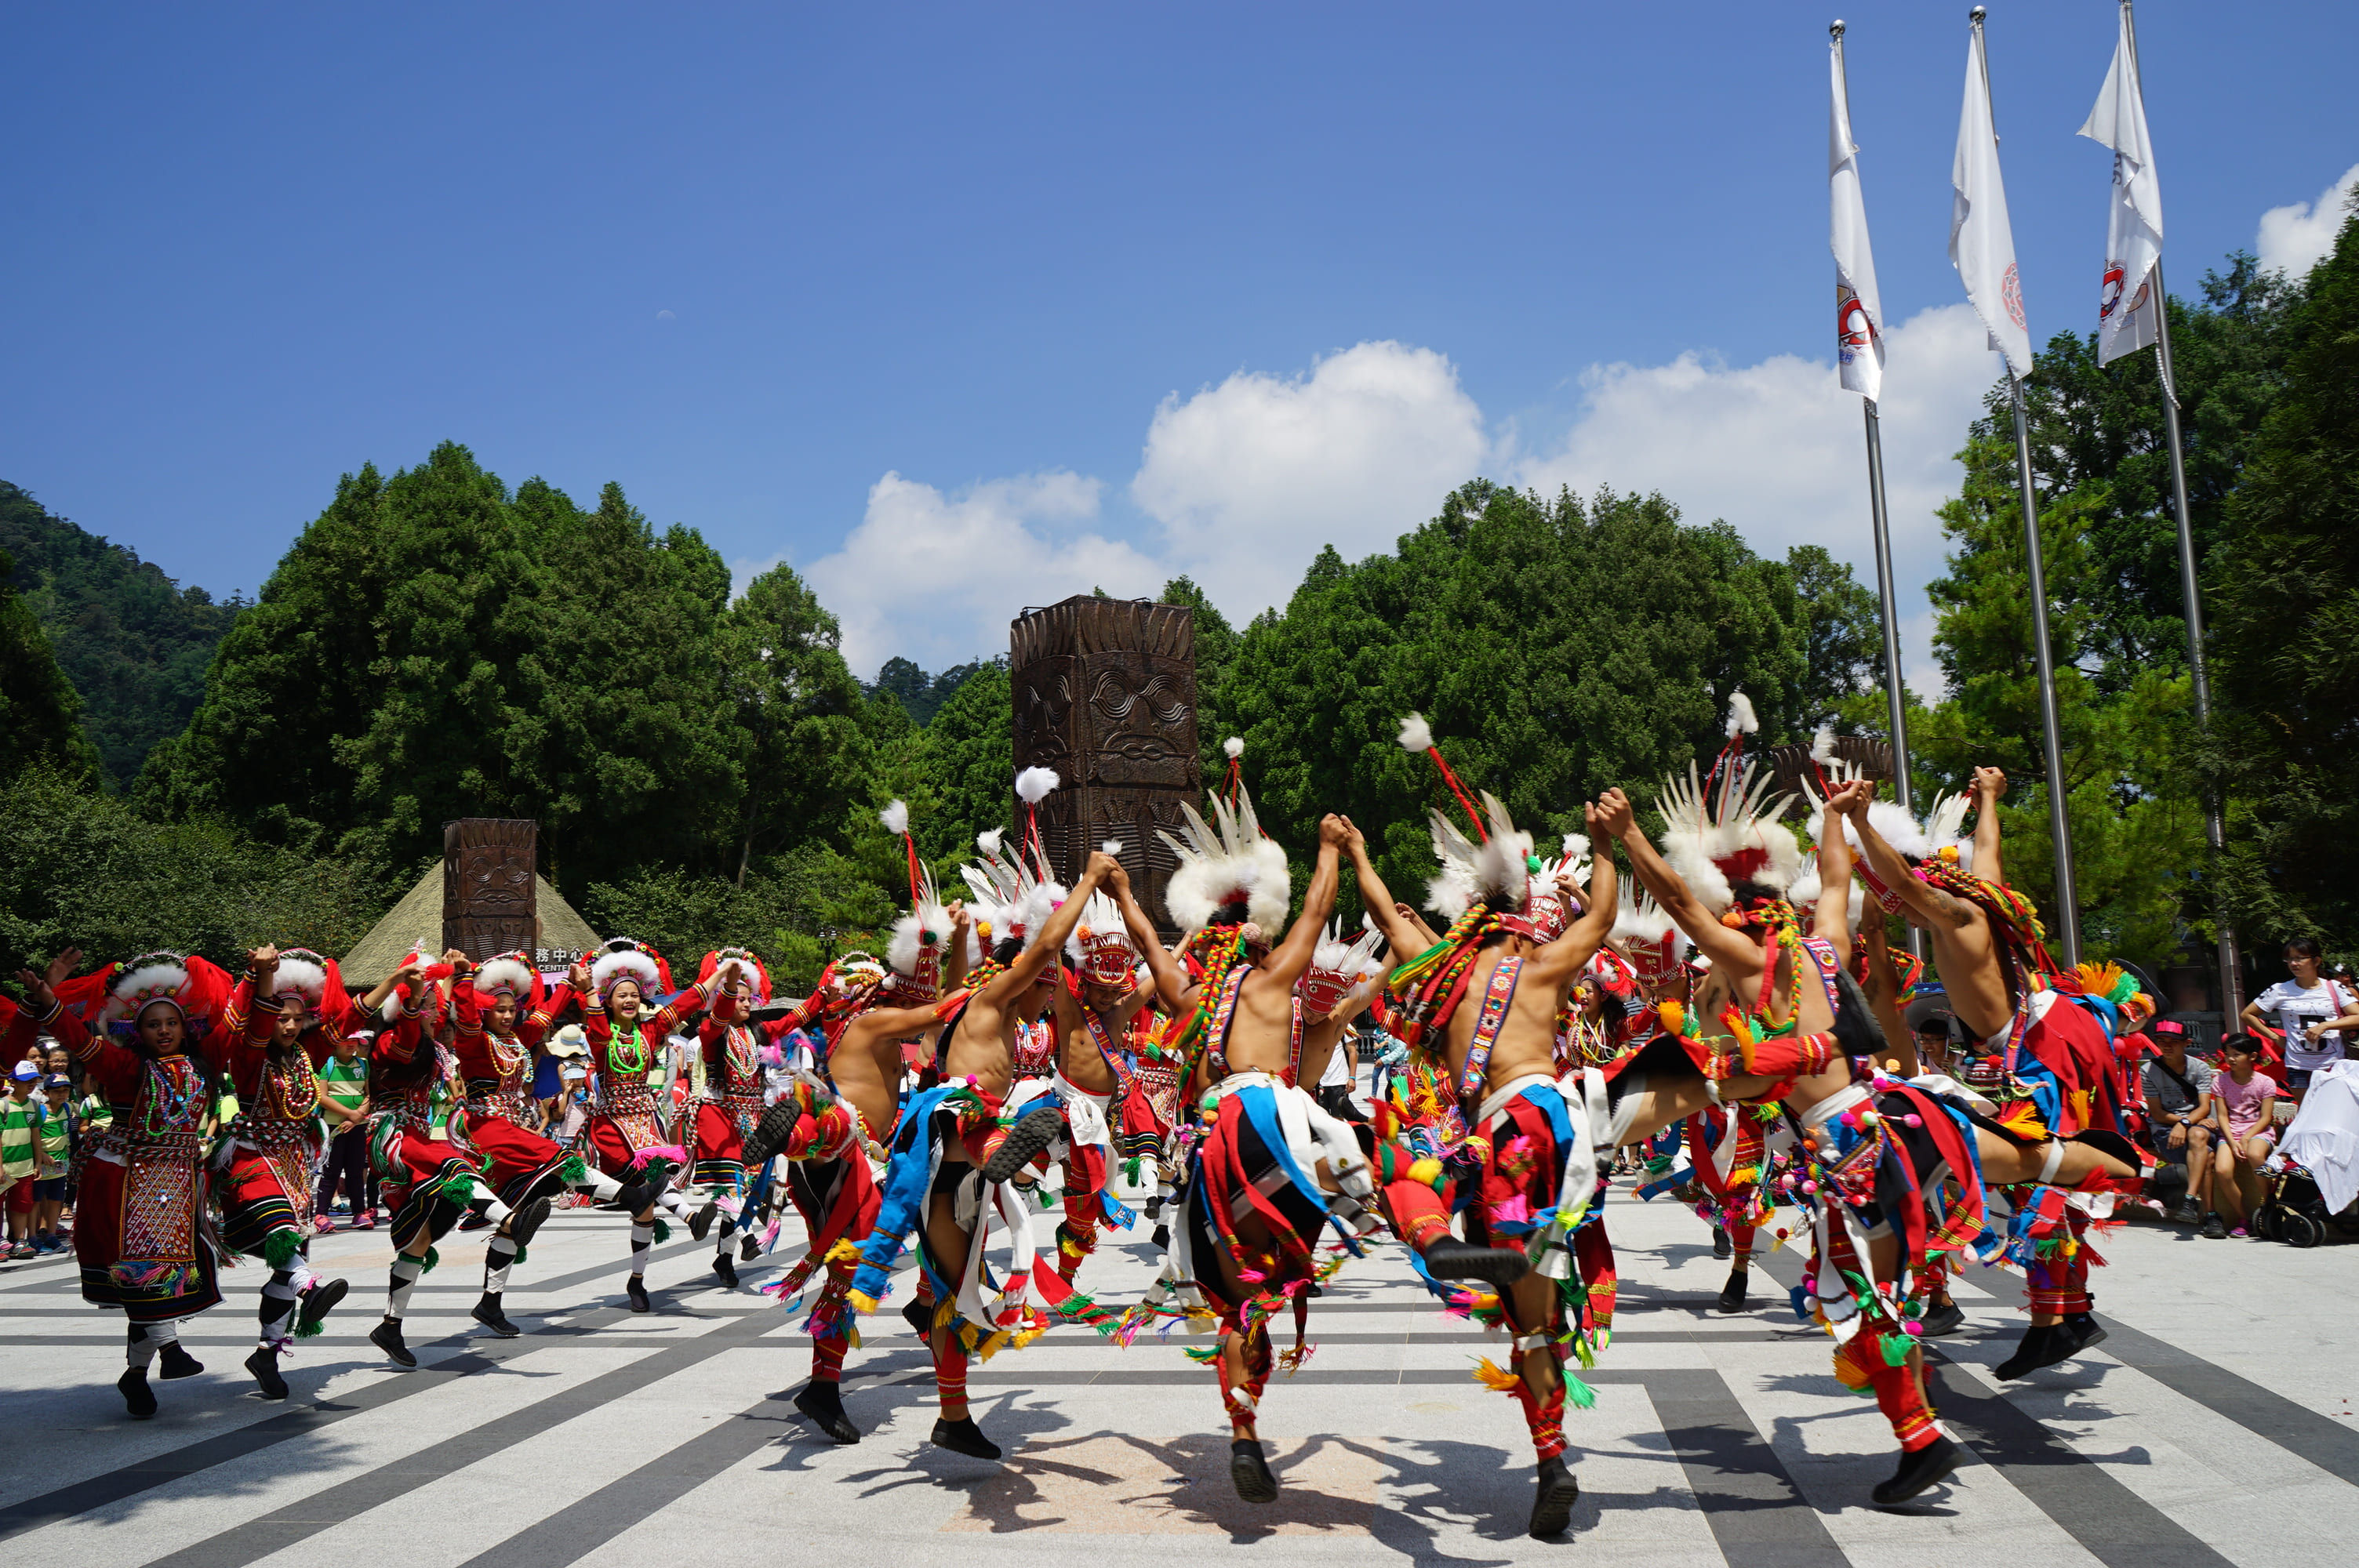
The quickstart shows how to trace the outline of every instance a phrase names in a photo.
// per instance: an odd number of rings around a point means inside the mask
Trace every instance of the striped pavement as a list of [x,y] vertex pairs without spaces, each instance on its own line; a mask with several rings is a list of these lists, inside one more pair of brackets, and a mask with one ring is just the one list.
[[[1516,1405],[1470,1379],[1481,1336],[1440,1314],[1390,1249],[1348,1267],[1310,1316],[1315,1355],[1263,1405],[1282,1498],[1257,1509],[1231,1494],[1215,1380],[1170,1341],[1120,1349],[1071,1327],[973,1368],[976,1416],[1009,1454],[993,1465],[930,1448],[931,1387],[923,1351],[888,1306],[853,1357],[845,1402],[868,1439],[841,1449],[814,1437],[788,1402],[808,1369],[808,1341],[756,1287],[799,1252],[795,1227],[733,1293],[706,1272],[710,1249],[676,1234],[649,1270],[657,1311],[634,1317],[619,1296],[625,1233],[613,1214],[562,1211],[538,1238],[507,1297],[522,1338],[494,1340],[467,1320],[480,1277],[477,1238],[453,1236],[411,1303],[418,1372],[391,1370],[362,1337],[380,1309],[388,1248],[383,1231],[321,1238],[314,1264],[353,1285],[325,1336],[299,1345],[285,1405],[260,1402],[243,1371],[262,1271],[232,1271],[228,1303],[182,1330],[205,1375],[158,1386],[163,1412],[149,1423],[122,1418],[120,1321],[82,1305],[67,1262],[0,1265],[0,1389],[13,1435],[0,1483],[0,1552],[8,1563],[92,1568],[274,1568],[393,1554],[404,1568],[549,1568],[625,1562],[1075,1563],[1172,1546],[1267,1563],[1502,1564],[1624,1549],[1653,1564],[2270,1564],[2359,1561],[2358,1247],[2198,1241],[2177,1228],[2137,1223],[2108,1238],[2095,1283],[2110,1339],[2085,1359],[2002,1387],[1989,1374],[2020,1331],[2014,1279],[1987,1272],[1960,1281],[1968,1331],[1941,1344],[1944,1418],[1976,1456],[1950,1487],[1894,1511],[1864,1504],[1894,1459],[1881,1417],[1829,1377],[1826,1341],[1782,1307],[1799,1261],[1784,1253],[1756,1268],[1753,1309],[1725,1317],[1711,1309],[1723,1274],[1692,1214],[1617,1195],[1608,1210],[1624,1281],[1618,1334],[1593,1377],[1596,1408],[1567,1413],[1584,1494],[1564,1541],[1526,1539],[1531,1459]],[[1147,1247],[1110,1242],[1085,1269],[1082,1284],[1115,1304],[1136,1296],[1152,1271]]]

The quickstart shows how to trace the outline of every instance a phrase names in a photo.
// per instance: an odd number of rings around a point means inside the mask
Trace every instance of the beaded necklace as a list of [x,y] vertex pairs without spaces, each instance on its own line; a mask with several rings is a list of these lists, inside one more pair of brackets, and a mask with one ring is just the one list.
[[[139,1133],[152,1137],[167,1132],[192,1130],[200,1120],[209,1097],[205,1079],[184,1056],[148,1058],[145,1064],[146,1093],[141,1098]],[[179,1064],[185,1074],[176,1074],[167,1069],[167,1062]]]

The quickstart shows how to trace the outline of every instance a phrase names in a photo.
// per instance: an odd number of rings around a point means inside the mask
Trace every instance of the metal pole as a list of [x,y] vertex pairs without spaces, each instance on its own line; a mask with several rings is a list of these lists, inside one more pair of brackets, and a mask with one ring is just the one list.
[[1882,604],[1882,630],[1886,693],[1894,762],[1895,797],[1904,811],[1913,812],[1903,683],[1895,606],[1896,585],[1891,554],[1877,405],[1873,399],[1863,399],[1876,572]]
[[2080,962],[2080,928],[2067,804],[2067,784],[2062,762],[2044,577],[2026,410],[2020,380],[2009,373],[2026,535],[2028,584],[2053,844],[2056,889],[2049,925],[2060,940],[2062,962],[2069,967]]
[[[2166,288],[2158,258],[2152,280],[2158,334],[2156,346],[2169,447],[2193,704],[2200,732],[2210,735],[2211,710],[2201,596],[2184,467],[2182,432],[2170,345]],[[2212,893],[2218,932],[2216,956],[2223,1008],[2223,1033],[2232,1032],[2241,1007],[2241,968],[2235,935],[2224,902],[2222,874],[2224,865],[2224,823],[2216,788],[2206,788],[2206,834],[2214,881]],[[2122,0],[2134,66],[2136,61],[2136,38],[2131,0]]]

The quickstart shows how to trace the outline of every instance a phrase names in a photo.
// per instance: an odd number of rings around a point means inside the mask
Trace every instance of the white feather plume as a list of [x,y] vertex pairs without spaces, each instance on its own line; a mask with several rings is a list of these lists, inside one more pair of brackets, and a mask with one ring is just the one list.
[[1740,688],[1731,691],[1724,733],[1732,739],[1741,732],[1748,734],[1758,732],[1759,721],[1751,700]]
[[1036,805],[1060,785],[1060,778],[1053,769],[1040,766],[1024,768],[1016,775],[1015,790],[1019,798],[1030,805]]
[[1107,839],[1102,843],[1100,851],[1113,857],[1119,857],[1124,850],[1124,842],[1119,839]]
[[908,827],[908,807],[903,800],[894,799],[879,814],[880,822],[889,833],[897,836],[907,834]]
[[1181,835],[1158,830],[1158,836],[1175,852],[1180,861],[1165,887],[1165,906],[1184,930],[1194,931],[1211,925],[1223,907],[1242,899],[1247,903],[1247,920],[1274,935],[1282,928],[1290,904],[1290,876],[1283,849],[1262,833],[1247,790],[1240,787],[1234,806],[1215,796],[1211,802],[1212,824],[1183,802]]
[[995,856],[1000,853],[1003,843],[1003,835],[1001,830],[995,828],[978,833],[975,842],[978,849],[986,856]]
[[1241,757],[1245,744],[1241,737],[1232,736],[1223,741],[1223,750],[1226,755],[1233,760]]
[[1814,762],[1823,764],[1834,759],[1835,737],[1831,726],[1821,725],[1815,733],[1810,756]]
[[1413,711],[1403,719],[1397,739],[1400,745],[1407,751],[1419,752],[1430,750],[1434,743],[1430,724],[1419,714]]
[[528,999],[532,992],[533,975],[524,963],[515,958],[503,956],[488,960],[476,969],[473,980],[475,989],[482,995],[510,994],[521,1000]]
[[321,965],[310,960],[281,955],[273,978],[273,989],[278,995],[296,991],[315,1003],[324,996],[326,974]]

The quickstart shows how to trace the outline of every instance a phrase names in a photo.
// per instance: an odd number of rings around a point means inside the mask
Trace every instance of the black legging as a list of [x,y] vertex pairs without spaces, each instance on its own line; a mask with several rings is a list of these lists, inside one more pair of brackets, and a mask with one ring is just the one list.
[[345,1195],[353,1203],[356,1214],[375,1210],[378,1201],[378,1181],[369,1161],[368,1138],[365,1126],[356,1124],[337,1132],[330,1141],[314,1205],[315,1213],[324,1215],[330,1211],[341,1180]]

